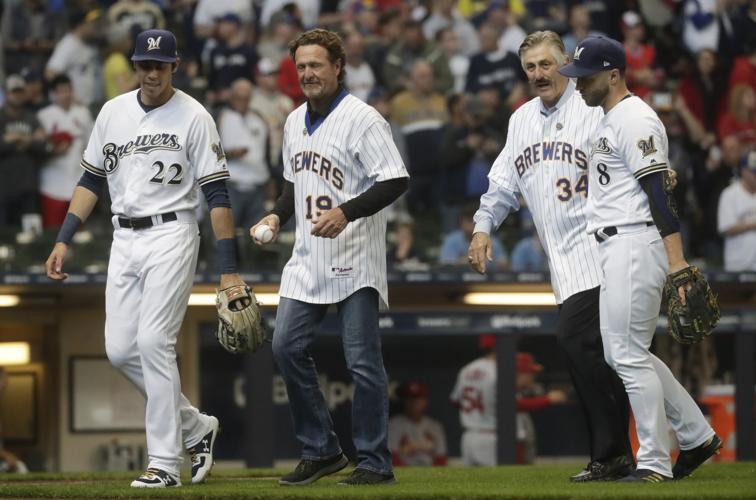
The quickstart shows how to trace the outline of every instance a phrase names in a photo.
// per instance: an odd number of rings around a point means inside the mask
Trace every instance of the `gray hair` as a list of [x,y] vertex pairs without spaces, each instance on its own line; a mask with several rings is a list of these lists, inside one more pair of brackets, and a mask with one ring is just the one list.
[[565,47],[561,39],[557,33],[547,30],[533,32],[528,35],[521,44],[518,51],[518,54],[521,60],[526,51],[542,44],[546,44],[550,47],[558,65],[561,66],[567,63],[567,56]]

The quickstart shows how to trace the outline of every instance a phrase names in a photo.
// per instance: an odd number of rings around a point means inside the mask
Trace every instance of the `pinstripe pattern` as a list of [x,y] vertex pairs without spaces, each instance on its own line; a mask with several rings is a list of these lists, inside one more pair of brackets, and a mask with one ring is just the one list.
[[597,245],[594,238],[586,233],[586,178],[588,154],[594,138],[593,132],[602,115],[600,108],[588,108],[571,81],[553,112],[545,112],[539,98],[535,98],[518,109],[511,117],[506,145],[492,167],[488,178],[505,190],[521,194],[533,215],[536,229],[550,263],[552,287],[559,304],[575,293],[599,286],[600,279]]
[[668,154],[668,141],[665,128],[654,111],[640,98],[633,96],[622,100],[603,117],[593,136],[597,143],[601,140],[602,147],[593,149],[591,156],[588,231],[592,233],[603,227],[644,223],[653,220],[648,199],[639,182],[643,176],[669,169]]
[[[378,291],[384,303],[388,304],[386,273],[386,251],[385,247],[386,219],[385,210],[349,223],[337,238],[331,239],[311,236],[312,221],[317,219],[317,207],[313,205],[319,197],[328,197],[335,207],[361,194],[376,182],[409,176],[392,139],[389,125],[374,109],[351,95],[346,95],[315,130],[308,133],[305,123],[307,108],[305,103],[290,114],[285,125],[283,147],[284,177],[295,184],[295,199],[296,238],[292,256],[284,268],[279,295],[309,303],[327,304],[339,302],[362,287],[373,287]],[[312,218],[308,219],[308,200]],[[339,182],[337,171],[341,173],[343,181]]]
[[[97,175],[106,176],[112,202],[111,209],[114,214],[132,217],[142,217],[174,211],[195,210],[199,203],[197,185],[229,177],[218,133],[212,118],[202,105],[179,89],[166,104],[147,113],[139,106],[136,90],[107,101],[100,112],[81,161],[82,168]],[[155,177],[164,179],[159,183]]]

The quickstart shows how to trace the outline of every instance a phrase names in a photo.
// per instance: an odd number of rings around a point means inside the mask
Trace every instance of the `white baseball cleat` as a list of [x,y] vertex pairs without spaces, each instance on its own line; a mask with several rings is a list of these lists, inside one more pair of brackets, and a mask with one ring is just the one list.
[[134,488],[160,488],[177,487],[181,486],[180,478],[160,469],[154,468],[148,468],[145,472],[132,482],[130,486]]
[[210,431],[196,444],[188,449],[191,459],[192,466],[191,469],[191,480],[193,484],[202,483],[210,472],[214,464],[214,447],[216,439],[219,433],[219,422],[217,418],[213,416],[209,416],[210,422]]

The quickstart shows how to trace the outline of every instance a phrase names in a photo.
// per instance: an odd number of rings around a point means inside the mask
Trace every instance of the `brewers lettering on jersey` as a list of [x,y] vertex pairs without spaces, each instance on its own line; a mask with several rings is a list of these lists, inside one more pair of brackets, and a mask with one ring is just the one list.
[[[720,449],[722,444],[694,401],[663,362],[649,351],[657,325],[663,286],[667,274],[688,267],[683,254],[678,220],[671,197],[666,130],[655,112],[640,98],[630,93],[625,82],[625,48],[618,41],[602,36],[591,36],[581,41],[578,47],[580,58],[560,69],[561,74],[577,78],[577,85],[587,105],[603,109],[605,113],[595,132],[595,147],[591,150],[587,231],[599,241],[599,260],[602,272],[600,295],[600,321],[605,357],[623,381],[633,410],[639,444],[636,469],[619,481],[656,483],[685,477]],[[671,466],[668,430],[669,425],[674,431],[681,450],[675,466]]]
[[604,360],[599,323],[599,287],[601,276],[598,254],[598,243],[586,232],[589,185],[589,160],[595,137],[595,130],[603,114],[601,109],[587,107],[573,82],[556,71],[567,59],[562,41],[556,33],[540,30],[527,36],[519,49],[521,62],[536,97],[516,110],[510,118],[506,144],[489,172],[489,186],[475,215],[476,224],[469,250],[470,265],[478,272],[485,273],[485,261],[490,259],[491,233],[499,227],[510,211],[520,209],[518,197],[522,197],[533,216],[536,231],[549,260],[551,282],[556,301],[560,306],[556,328],[559,345],[564,350],[575,387],[590,426],[590,463],[584,470],[572,476],[571,481],[606,480],[630,471],[633,464],[627,431],[627,398],[621,382]]
[[[311,303],[337,303],[356,290],[367,286],[377,289],[383,302],[388,305],[385,250],[386,215],[384,211],[350,222],[336,240],[312,236],[310,230],[321,214],[358,196],[375,183],[408,175],[395,148],[385,148],[386,144],[393,144],[388,125],[375,109],[343,91],[335,100],[327,121],[315,126],[309,123],[306,104],[301,106],[289,115],[284,130],[284,178],[294,184],[297,236],[292,256],[284,269],[279,293],[283,296]],[[366,252],[366,245],[372,248]]]
[[[574,82],[569,82],[556,106],[549,111],[544,110],[540,98],[535,98],[517,109],[510,120],[506,145],[495,161],[489,173],[489,182],[495,184],[498,190],[506,193],[512,210],[519,209],[518,195],[522,196],[537,223],[535,227],[553,269],[559,269],[551,274],[552,285],[558,304],[577,292],[597,286],[599,282],[599,271],[596,262],[597,244],[585,235],[585,209],[588,192],[588,157],[593,141],[592,133],[601,116],[601,111],[586,107],[576,90]],[[479,212],[475,218],[477,224],[483,221],[483,214]]]
[[295,432],[302,445],[302,459],[297,467],[278,481],[282,485],[304,485],[344,468],[348,462],[343,453],[317,382],[317,371],[308,349],[330,304],[335,304],[340,321],[346,363],[355,383],[353,411],[353,438],[357,453],[357,468],[339,483],[347,485],[387,484],[395,482],[387,442],[388,418],[388,391],[378,326],[378,305],[388,303],[386,276],[386,207],[407,189],[408,175],[391,136],[389,125],[377,111],[343,89],[345,54],[339,35],[326,30],[316,29],[304,33],[290,43],[289,49],[307,102],[292,112],[285,121],[283,145],[284,188],[271,213],[250,229],[251,236],[263,224],[271,228],[274,242],[281,225],[295,215],[296,235],[292,256],[283,271],[272,351],[287,387]]
[[105,350],[111,363],[121,371],[147,399],[145,421],[149,462],[147,470],[131,483],[132,488],[160,488],[181,486],[179,471],[185,449],[192,459],[191,483],[203,482],[212,467],[214,447],[219,428],[218,418],[200,413],[182,393],[176,358],[176,342],[191,292],[199,248],[199,233],[195,214],[199,204],[199,186],[208,200],[213,231],[217,240],[221,289],[245,285],[236,271],[234,228],[225,181],[229,176],[220,140],[212,118],[202,105],[172,85],[172,76],[178,65],[175,36],[166,30],[146,30],[137,36],[133,59],[140,88],[109,100],[99,112],[80,164],[86,170],[74,191],[69,210],[47,264],[48,277],[61,281],[68,276],[61,271],[68,247],[78,226],[89,216],[106,182],[109,191],[114,228],[106,288]]

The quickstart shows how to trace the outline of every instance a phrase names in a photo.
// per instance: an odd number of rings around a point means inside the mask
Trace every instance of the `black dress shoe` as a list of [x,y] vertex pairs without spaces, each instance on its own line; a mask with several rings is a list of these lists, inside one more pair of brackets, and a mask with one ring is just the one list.
[[672,470],[674,479],[681,479],[688,476],[698,467],[715,454],[719,454],[723,444],[720,438],[715,435],[703,444],[691,450],[681,450],[677,460]]
[[634,466],[633,459],[624,455],[601,461],[592,461],[580,472],[570,477],[570,481],[575,482],[602,481],[614,480],[627,475],[633,472]]
[[293,471],[285,475],[279,479],[279,484],[287,486],[297,486],[310,484],[327,475],[337,472],[345,467],[348,463],[348,459],[342,453],[336,456],[326,460],[312,460],[302,459]]
[[356,468],[352,472],[348,477],[338,482],[339,485],[353,486],[366,485],[371,485],[394,484],[396,481],[393,474],[381,474],[366,469]]
[[618,483],[635,483],[640,482],[657,483],[671,481],[672,477],[665,476],[657,472],[647,469],[638,469],[630,474],[617,480]]

